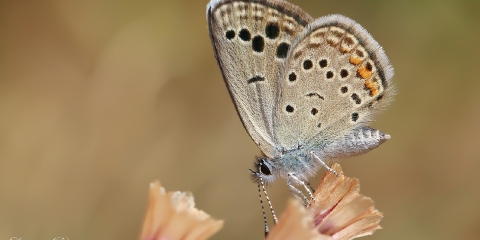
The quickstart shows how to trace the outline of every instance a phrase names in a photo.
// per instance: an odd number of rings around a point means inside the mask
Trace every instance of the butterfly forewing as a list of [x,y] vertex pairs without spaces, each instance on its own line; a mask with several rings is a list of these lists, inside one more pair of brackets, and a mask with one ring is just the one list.
[[214,49],[216,58],[220,67],[222,74],[244,126],[252,138],[266,156],[274,157],[278,151],[275,147],[277,143],[273,122],[277,97],[278,79],[281,74],[289,50],[295,39],[313,19],[299,8],[287,2],[278,0],[236,1],[227,0],[221,1],[210,1],[207,7],[207,14],[210,35]]
[[280,96],[278,100],[274,122],[277,128],[277,137],[279,144],[287,150],[305,146],[309,148],[317,149],[351,131],[355,128],[371,120],[372,116],[389,97],[390,79],[393,75],[393,71],[384,52],[378,44],[361,26],[350,19],[339,15],[330,15],[317,20],[296,40],[289,53],[279,83]]

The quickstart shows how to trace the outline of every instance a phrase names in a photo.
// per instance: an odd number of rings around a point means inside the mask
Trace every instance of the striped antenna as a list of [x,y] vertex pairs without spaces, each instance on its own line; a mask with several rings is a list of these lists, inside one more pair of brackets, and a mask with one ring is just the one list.
[[264,206],[262,198],[260,186],[260,182],[261,182],[263,186],[263,181],[261,178],[260,181],[258,184],[258,192],[261,205],[262,209],[263,216],[264,218],[265,232],[265,236],[266,238],[269,232],[269,229],[267,221],[266,214],[264,208]]
[[260,178],[261,182],[260,180],[263,190],[263,191],[269,205],[272,215],[273,216],[274,224],[278,224],[278,220],[273,209],[273,207],[267,193],[265,188],[264,186],[263,179]]

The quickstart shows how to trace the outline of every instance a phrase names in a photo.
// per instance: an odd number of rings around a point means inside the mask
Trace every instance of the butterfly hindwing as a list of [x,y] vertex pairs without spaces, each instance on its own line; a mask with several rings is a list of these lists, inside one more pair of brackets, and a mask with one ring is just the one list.
[[361,126],[370,121],[373,115],[388,101],[393,70],[385,54],[379,44],[358,24],[352,20],[340,15],[330,15],[316,20],[298,37],[288,55],[284,71],[281,75],[279,83],[279,95],[274,122],[277,129],[277,138],[280,145],[287,149],[293,149],[303,146],[313,149],[320,149],[330,142],[347,134],[354,129]]

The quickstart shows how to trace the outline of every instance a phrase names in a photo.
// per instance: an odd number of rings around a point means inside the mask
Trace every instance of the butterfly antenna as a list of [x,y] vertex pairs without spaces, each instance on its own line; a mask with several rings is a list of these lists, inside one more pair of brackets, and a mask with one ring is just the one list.
[[263,190],[264,194],[268,202],[268,204],[270,208],[273,218],[274,222],[274,224],[278,224],[278,220],[273,209],[273,207],[266,191],[263,181],[263,179],[261,179],[261,182],[260,180]]
[[[266,238],[269,232],[269,228],[268,225],[265,211],[263,202],[261,194],[260,183],[258,183],[258,192],[261,205],[262,209],[263,216],[264,220],[265,230],[265,236]],[[261,178],[260,181],[262,184],[263,186],[263,181]]]

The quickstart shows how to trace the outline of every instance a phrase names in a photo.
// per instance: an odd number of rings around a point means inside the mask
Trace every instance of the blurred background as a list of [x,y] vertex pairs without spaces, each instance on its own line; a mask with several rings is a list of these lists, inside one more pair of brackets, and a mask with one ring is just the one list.
[[[256,185],[250,181],[248,171],[259,151],[247,134],[238,118],[215,61],[208,34],[205,10],[208,1],[176,0],[48,1],[0,1],[0,238],[47,239],[62,236],[72,239],[137,239],[146,209],[148,184],[158,178],[167,189],[193,192],[198,207],[218,219],[226,220],[225,227],[212,239],[263,239],[263,223]],[[341,160],[345,175],[361,179],[362,194],[372,197],[385,216],[381,223],[384,229],[365,239],[478,239],[480,235],[480,77],[475,75],[480,70],[480,13],[480,1],[440,0],[374,1],[290,0],[316,18],[327,14],[338,13],[351,17],[365,27],[384,48],[395,69],[394,80],[398,94],[390,107],[378,117],[373,126],[391,135],[392,139],[367,155]],[[281,214],[290,195],[284,181],[280,180],[268,189],[276,211]]]

